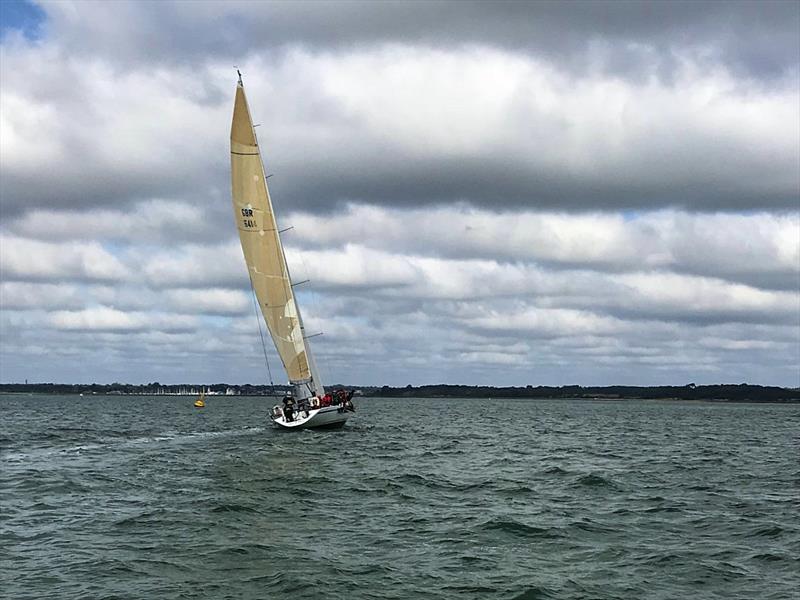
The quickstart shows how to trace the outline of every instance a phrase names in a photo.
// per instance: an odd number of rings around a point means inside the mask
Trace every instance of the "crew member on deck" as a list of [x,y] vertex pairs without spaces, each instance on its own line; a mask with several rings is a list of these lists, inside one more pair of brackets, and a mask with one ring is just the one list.
[[286,396],[283,400],[284,408],[283,413],[287,422],[293,421],[294,405],[294,400],[292,396]]
[[300,401],[298,407],[298,413],[302,413],[301,417],[307,418],[309,415],[309,408],[310,406],[309,401],[307,398]]

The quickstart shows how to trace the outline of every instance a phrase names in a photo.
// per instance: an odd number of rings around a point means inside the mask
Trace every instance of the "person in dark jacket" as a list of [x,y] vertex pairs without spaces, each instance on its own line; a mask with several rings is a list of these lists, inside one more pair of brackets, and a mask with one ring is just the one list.
[[286,421],[290,422],[294,420],[293,416],[294,412],[294,400],[292,396],[286,396],[283,400],[284,407],[283,411]]
[[307,418],[309,416],[309,412],[310,406],[309,399],[304,399],[299,402],[298,407],[298,412],[303,418]]

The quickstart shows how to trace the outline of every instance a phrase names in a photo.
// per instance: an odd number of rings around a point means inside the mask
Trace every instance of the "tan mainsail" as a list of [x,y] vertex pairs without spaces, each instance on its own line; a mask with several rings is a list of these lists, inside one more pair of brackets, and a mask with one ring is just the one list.
[[[256,297],[270,333],[290,380],[294,382],[310,381],[312,377],[301,321],[295,300],[269,193],[260,153],[241,80],[237,87],[231,131],[231,166],[233,207],[244,255]],[[308,387],[313,393],[317,386],[313,385]]]

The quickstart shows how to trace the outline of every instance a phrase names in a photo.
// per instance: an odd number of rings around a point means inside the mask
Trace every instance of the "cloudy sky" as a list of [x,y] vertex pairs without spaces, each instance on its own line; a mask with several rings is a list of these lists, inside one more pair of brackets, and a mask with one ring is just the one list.
[[[320,368],[326,382],[402,385],[445,382],[502,385],[752,383],[800,386],[800,5],[796,2],[542,2],[60,2],[2,2],[0,53],[0,269],[0,381],[264,383],[268,378],[230,200],[229,133],[237,66],[242,70],[280,222],[293,276],[311,281],[298,288],[303,313]],[[269,360],[276,383],[284,380],[277,356],[269,346]]]

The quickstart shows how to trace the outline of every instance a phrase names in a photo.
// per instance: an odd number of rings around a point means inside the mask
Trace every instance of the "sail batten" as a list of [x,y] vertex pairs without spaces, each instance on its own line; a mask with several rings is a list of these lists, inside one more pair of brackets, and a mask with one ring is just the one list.
[[[302,322],[293,292],[290,278],[268,189],[260,152],[244,90],[241,82],[237,87],[231,131],[231,167],[233,207],[244,255],[251,281],[261,312],[285,369],[291,382],[312,382],[313,373],[303,332]],[[308,387],[312,391],[321,386],[312,385]]]

